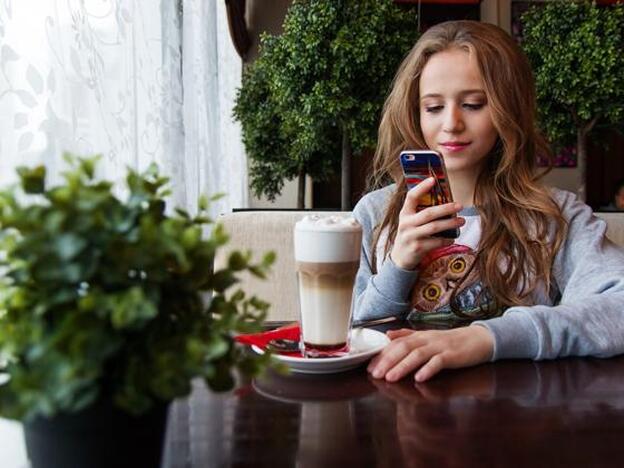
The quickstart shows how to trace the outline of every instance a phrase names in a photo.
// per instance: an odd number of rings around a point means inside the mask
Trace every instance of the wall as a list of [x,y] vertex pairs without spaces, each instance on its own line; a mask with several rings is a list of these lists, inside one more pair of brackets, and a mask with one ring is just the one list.
[[580,171],[576,168],[554,168],[551,172],[544,177],[544,182],[548,185],[570,191],[576,193],[579,185],[578,181]]
[[511,18],[511,0],[483,0],[481,4],[481,21],[497,25],[510,32]]

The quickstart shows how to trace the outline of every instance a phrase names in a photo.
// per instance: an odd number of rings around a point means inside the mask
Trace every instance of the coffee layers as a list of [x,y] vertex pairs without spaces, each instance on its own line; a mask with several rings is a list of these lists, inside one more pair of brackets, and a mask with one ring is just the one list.
[[302,338],[307,353],[310,348],[318,350],[325,350],[345,347],[348,340],[354,279],[358,269],[361,246],[362,228],[353,218],[336,216],[324,217],[313,215],[304,218],[296,224],[294,235],[295,257],[299,286]]

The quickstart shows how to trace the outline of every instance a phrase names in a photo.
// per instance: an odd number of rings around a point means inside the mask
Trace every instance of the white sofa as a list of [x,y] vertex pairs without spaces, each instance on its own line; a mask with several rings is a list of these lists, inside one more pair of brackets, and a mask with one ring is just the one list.
[[[223,215],[219,218],[219,222],[223,223],[230,236],[230,240],[225,249],[218,253],[215,259],[215,269],[221,268],[227,261],[228,251],[235,249],[244,250],[249,249],[255,254],[254,258],[259,259],[262,253],[273,249],[277,254],[277,260],[267,281],[260,280],[250,275],[244,275],[242,281],[244,290],[272,304],[267,320],[298,320],[297,286],[293,250],[293,228],[295,223],[305,215],[312,214],[314,212],[290,211],[242,211]],[[612,241],[624,246],[624,213],[595,213],[608,222],[608,235]],[[332,212],[322,212],[324,216]]]

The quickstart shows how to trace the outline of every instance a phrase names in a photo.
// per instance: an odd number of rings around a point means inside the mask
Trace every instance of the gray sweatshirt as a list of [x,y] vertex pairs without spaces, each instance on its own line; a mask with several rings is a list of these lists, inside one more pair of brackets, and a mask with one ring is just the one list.
[[[507,308],[501,316],[487,320],[477,320],[471,324],[486,327],[493,335],[495,344],[492,360],[511,358],[549,359],[566,356],[591,356],[606,357],[624,353],[624,249],[615,245],[605,237],[606,223],[593,215],[592,210],[569,192],[553,189],[552,194],[569,224],[567,236],[555,258],[551,294],[546,295],[542,284],[530,298],[533,305]],[[389,257],[383,256],[384,233],[377,246],[372,246],[373,231],[381,222],[394,187],[392,185],[365,195],[354,209],[354,215],[363,227],[363,242],[361,259],[354,292],[354,319],[361,320],[393,316],[414,318],[435,316],[444,317],[450,314],[448,306],[431,306],[428,299],[448,302],[448,292],[455,284],[446,278],[455,271],[461,272],[472,261],[470,252],[476,250],[480,236],[480,218],[475,208],[468,208],[459,213],[467,220],[451,251],[439,253],[423,261],[415,271],[407,271],[396,266]],[[468,315],[484,305],[489,297],[486,293],[480,294],[480,282],[476,280],[464,286],[465,298],[458,297],[456,302],[466,307]],[[377,274],[372,273],[372,260],[373,248],[377,253]],[[443,269],[448,272],[441,281],[439,272]]]

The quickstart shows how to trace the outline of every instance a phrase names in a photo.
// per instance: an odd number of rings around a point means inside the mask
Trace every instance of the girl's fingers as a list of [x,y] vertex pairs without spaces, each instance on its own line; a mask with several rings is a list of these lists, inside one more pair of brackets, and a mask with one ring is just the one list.
[[[371,362],[368,369],[376,379],[384,377],[389,381],[397,381],[411,371],[418,369],[414,377],[417,382],[423,382],[431,378],[445,368],[458,368],[471,366],[486,362],[491,359],[494,347],[494,339],[490,331],[484,327],[477,325],[450,330],[440,331],[419,331],[396,338]],[[406,331],[400,329],[397,334]]]
[[418,382],[423,382],[429,379],[435,375],[440,371],[445,368],[445,362],[442,354],[436,354],[424,365],[420,369],[415,375],[415,380]]
[[424,238],[433,236],[435,234],[448,230],[459,228],[465,224],[464,218],[453,218],[442,220],[434,221],[424,225],[414,228],[414,235],[420,238]]
[[409,336],[394,340],[387,346],[372,360],[367,369],[375,378],[383,378],[387,373],[391,369],[415,349],[422,344],[422,340],[416,332]]
[[392,340],[415,333],[415,330],[403,328],[404,329],[396,330],[391,330],[386,333],[386,334],[390,340]]
[[447,203],[442,205],[437,205],[426,208],[414,214],[411,218],[416,225],[423,225],[447,216],[453,216],[460,212],[462,208],[461,204],[457,203]]
[[407,192],[406,198],[399,216],[404,215],[412,214],[416,213],[418,205],[418,200],[426,194],[431,190],[434,184],[434,180],[431,176],[423,181]]
[[421,346],[413,350],[393,367],[385,374],[386,380],[390,382],[394,382],[399,380],[409,373],[423,365],[423,363],[429,361],[433,352],[431,348],[425,346]]
[[454,239],[449,239],[438,237],[420,238],[416,232],[416,234],[412,233],[409,237],[404,238],[403,242],[407,244],[414,243],[410,248],[415,251],[416,249],[415,243],[418,242],[418,251],[421,252],[426,253],[430,251],[441,247],[450,245],[454,243]]

